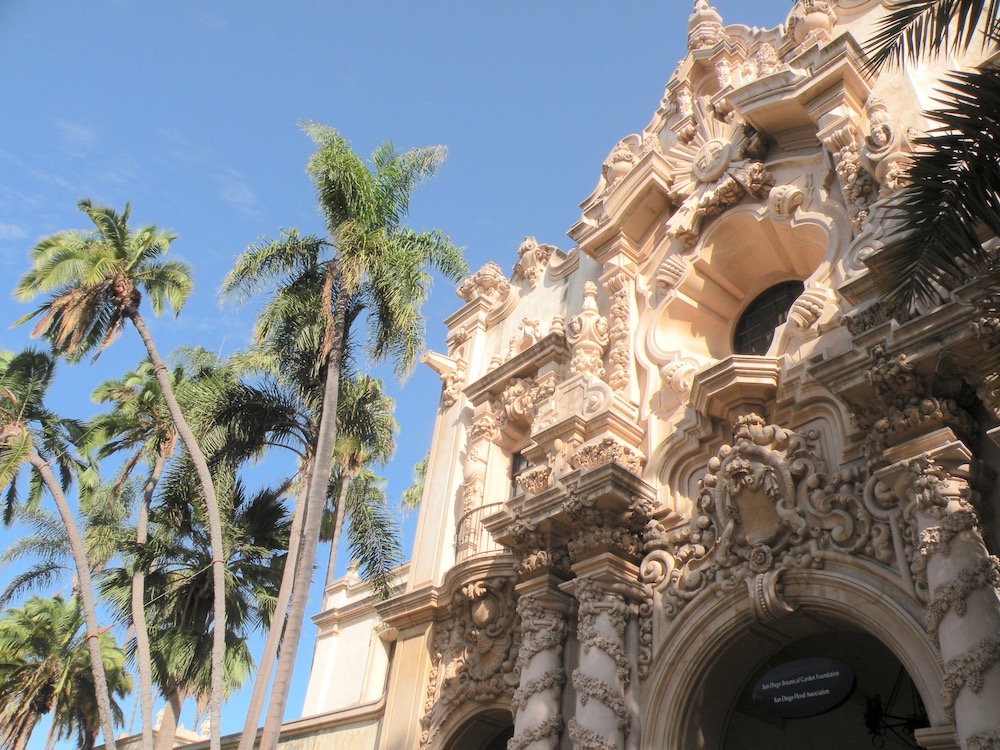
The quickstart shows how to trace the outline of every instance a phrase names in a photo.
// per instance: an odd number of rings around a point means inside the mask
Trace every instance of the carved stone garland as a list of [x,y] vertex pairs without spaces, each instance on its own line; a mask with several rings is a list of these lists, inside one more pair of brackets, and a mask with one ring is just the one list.
[[452,600],[452,616],[448,621],[436,624],[433,645],[434,655],[421,726],[421,748],[429,747],[444,723],[466,701],[488,702],[512,694],[517,681],[514,672],[518,646],[518,623],[513,594],[513,580],[499,577],[471,583],[456,592]]
[[625,630],[629,608],[623,596],[606,590],[592,578],[584,577],[576,580],[575,591],[579,604],[579,621],[577,634],[580,645],[580,666],[573,673],[573,684],[577,692],[577,703],[575,715],[569,722],[569,735],[576,750],[617,750],[623,746],[621,739],[629,730],[629,714],[624,697],[624,689],[629,679],[629,666],[624,644]]
[[821,568],[826,550],[865,555],[881,562],[894,558],[888,526],[872,518],[861,499],[862,482],[857,474],[838,472],[830,475],[812,446],[818,434],[801,435],[768,423],[753,413],[736,420],[733,445],[724,445],[711,460],[701,486],[696,512],[688,525],[663,537],[647,539],[641,573],[649,598],[659,598],[666,618],[672,618],[690,601],[705,590],[727,591],[745,584],[758,620],[778,620],[793,610],[781,597],[780,575],[789,568]]
[[621,393],[626,391],[631,380],[632,355],[630,344],[630,303],[629,298],[630,280],[626,274],[618,273],[606,279],[604,286],[610,297],[610,322],[608,362],[611,368],[608,383],[614,391]]
[[[958,735],[967,737],[966,747],[974,747],[973,740],[987,747],[988,732],[995,728],[996,708],[1000,695],[1000,561],[988,554],[981,535],[978,518],[970,502],[972,491],[962,474],[953,473],[924,456],[908,463],[905,481],[907,500],[906,515],[913,519],[919,530],[923,571],[931,597],[927,612],[928,631],[938,642],[945,671],[942,697],[952,720],[957,720]],[[992,673],[989,689],[985,689],[988,673]]]

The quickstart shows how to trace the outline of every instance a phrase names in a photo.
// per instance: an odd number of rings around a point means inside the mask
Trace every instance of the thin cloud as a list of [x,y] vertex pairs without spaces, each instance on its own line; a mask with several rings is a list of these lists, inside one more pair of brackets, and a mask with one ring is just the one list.
[[18,225],[0,222],[0,241],[24,239],[28,237],[28,230]]
[[224,174],[216,176],[216,180],[220,197],[235,208],[246,214],[251,214],[258,204],[257,197],[251,188],[236,174]]
[[74,155],[85,155],[93,150],[97,142],[97,132],[91,127],[85,124],[56,118],[55,124],[60,136],[63,148]]

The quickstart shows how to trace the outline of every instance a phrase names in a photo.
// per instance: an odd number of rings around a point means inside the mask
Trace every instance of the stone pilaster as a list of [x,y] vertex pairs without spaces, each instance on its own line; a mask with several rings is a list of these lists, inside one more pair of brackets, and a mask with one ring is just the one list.
[[516,666],[520,681],[512,702],[514,717],[514,735],[507,745],[508,750],[552,750],[558,746],[564,724],[561,708],[561,697],[566,678],[563,662],[563,651],[567,630],[566,619],[571,607],[571,598],[556,588],[559,580],[550,575],[531,579],[518,586],[518,609],[521,625],[521,642]]

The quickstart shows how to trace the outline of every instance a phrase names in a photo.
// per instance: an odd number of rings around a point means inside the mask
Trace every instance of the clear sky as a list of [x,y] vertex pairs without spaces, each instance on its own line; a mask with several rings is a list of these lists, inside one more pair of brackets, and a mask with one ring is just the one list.
[[[510,274],[523,236],[569,249],[565,232],[579,217],[578,205],[597,184],[601,163],[617,140],[646,126],[685,47],[690,0],[637,3],[600,1],[468,2],[218,0],[214,2],[130,0],[0,0],[0,277],[10,289],[27,268],[27,251],[38,239],[57,230],[87,226],[74,206],[82,196],[116,207],[132,202],[134,224],[153,223],[179,234],[170,254],[194,267],[196,288],[179,317],[150,321],[161,352],[196,343],[225,355],[247,346],[254,310],[219,309],[217,289],[237,254],[257,239],[291,227],[318,234],[323,228],[304,167],[313,146],[297,125],[306,119],[338,128],[362,155],[388,139],[399,149],[444,143],[450,155],[439,176],[419,188],[411,205],[411,227],[444,229],[466,252],[472,270],[493,259]],[[396,458],[387,474],[392,502],[410,481],[411,468],[427,450],[439,394],[437,375],[421,365],[397,396],[401,431]],[[51,403],[68,416],[87,417],[95,411],[88,398],[93,386],[134,366],[145,355],[134,331],[128,331],[97,363],[61,367]],[[725,22],[771,27],[784,21],[792,0],[714,0]],[[460,304],[449,284],[439,284],[425,309],[429,347],[444,351],[442,320]],[[287,718],[299,716],[310,663],[313,628],[305,630]],[[241,730],[247,695],[239,694],[224,708],[223,733]],[[0,348],[19,350],[28,344],[27,328],[0,328]],[[11,322],[32,308],[0,296],[0,319]],[[43,747],[46,728],[37,728],[31,747]],[[194,709],[188,705],[180,721],[191,729]],[[415,517],[406,521],[408,550]]]

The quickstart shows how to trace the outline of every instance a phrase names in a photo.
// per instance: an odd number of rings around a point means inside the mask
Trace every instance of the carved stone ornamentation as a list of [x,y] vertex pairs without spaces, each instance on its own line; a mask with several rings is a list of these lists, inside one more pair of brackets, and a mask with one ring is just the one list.
[[789,217],[793,215],[796,209],[803,203],[804,197],[804,192],[797,186],[790,184],[776,185],[770,190],[768,198],[768,204],[771,212],[780,217]]
[[[573,673],[573,684],[577,692],[577,716],[569,721],[569,734],[576,748],[619,748],[618,737],[626,735],[630,727],[629,712],[625,702],[624,689],[630,680],[629,664],[624,645],[624,638],[629,608],[623,596],[606,590],[593,578],[583,577],[575,581],[575,594],[579,603],[577,636],[580,644],[580,666]],[[606,710],[601,712],[581,710],[591,701],[599,702]],[[604,666],[607,660],[614,665],[614,680]],[[605,713],[610,714],[612,721],[601,721]]]
[[606,373],[603,363],[603,354],[609,340],[609,326],[607,318],[599,314],[597,303],[598,288],[595,283],[589,281],[585,283],[583,307],[582,312],[569,320],[567,341],[573,346],[573,357],[570,364],[570,369],[573,374],[590,374],[603,379]]
[[478,298],[483,298],[494,306],[500,304],[506,300],[511,290],[510,282],[505,277],[501,268],[495,263],[491,261],[461,283],[457,291],[459,297],[468,302]]
[[511,338],[508,346],[507,357],[508,360],[527,349],[539,341],[542,336],[540,328],[540,321],[536,319],[524,318],[518,326],[518,334]]
[[[723,446],[709,462],[691,524],[668,534],[665,551],[654,548],[643,562],[643,580],[661,595],[666,617],[674,617],[686,603],[706,589],[727,590],[746,582],[756,613],[765,620],[791,611],[781,598],[778,571],[791,568],[818,568],[823,564],[816,551],[823,548],[850,554],[862,554],[880,561],[891,546],[887,529],[872,518],[861,501],[861,481],[841,472],[829,474],[813,447],[817,434],[801,435],[766,422],[753,413],[736,420],[733,444]],[[659,547],[663,539],[650,546]]]
[[879,184],[879,197],[886,197],[903,186],[911,151],[904,129],[892,120],[883,101],[877,97],[871,95],[865,105],[870,125],[869,133],[865,138],[861,154],[863,164],[875,177]]
[[691,358],[680,358],[661,366],[660,371],[661,378],[666,386],[675,394],[682,396],[690,392],[693,383],[693,379],[698,369],[698,362]]
[[701,227],[705,219],[719,214],[748,197],[758,200],[765,198],[773,184],[773,179],[761,160],[767,151],[756,133],[733,113],[724,118],[719,117],[705,100],[698,100],[694,109],[694,133],[689,143],[675,143],[665,155],[674,175],[670,196],[680,206],[666,224],[668,236],[682,241],[686,247],[692,247],[700,235]]
[[773,45],[768,42],[764,42],[759,45],[754,53],[753,59],[756,63],[757,71],[757,77],[762,77],[773,74],[783,67],[779,56]]
[[547,267],[549,260],[556,248],[551,245],[539,244],[535,237],[527,236],[518,248],[518,261],[515,265],[514,270],[527,280],[532,289],[536,287],[543,276]]
[[468,584],[455,593],[452,599],[450,620],[435,625],[433,665],[425,703],[425,712],[421,722],[421,748],[429,747],[443,724],[461,705],[469,701],[491,701],[513,693],[516,682],[515,667],[518,645],[518,623],[513,592],[513,583],[509,578],[497,577]]
[[[945,672],[942,696],[949,720],[957,721],[959,731],[972,733],[995,727],[995,711],[1000,685],[997,671],[1000,666],[1000,561],[988,554],[971,501],[974,494],[967,481],[964,462],[969,454],[960,453],[957,460],[962,462],[952,471],[926,454],[909,461],[902,479],[906,497],[905,517],[920,531],[920,563],[918,569],[931,593],[927,611],[928,630],[938,643]],[[990,690],[984,691],[986,674],[991,672]],[[964,701],[957,701],[961,692]]]
[[869,217],[870,206],[877,196],[878,190],[874,179],[862,166],[856,129],[850,122],[844,121],[840,126],[824,133],[823,142],[834,158],[835,170],[840,182],[842,194],[848,211],[852,227],[855,232],[860,232]]
[[822,316],[825,308],[830,301],[830,295],[826,290],[818,288],[811,288],[805,290],[792,304],[788,313],[786,331],[791,335],[802,337],[818,334],[815,327]]
[[567,460],[572,468],[590,469],[609,463],[615,463],[637,475],[641,473],[644,461],[644,457],[633,449],[611,438],[604,438],[598,443],[585,446]]
[[465,383],[467,368],[465,360],[458,357],[449,357],[429,351],[421,355],[421,361],[431,367],[439,376],[443,384],[442,397],[442,405],[447,408],[453,405],[457,402]]
[[825,0],[799,0],[789,19],[787,29],[797,46],[794,55],[798,55],[807,48],[816,44],[823,44],[830,40],[833,27],[836,22],[836,15],[830,3]]
[[975,425],[968,413],[954,398],[940,398],[932,395],[928,386],[903,353],[889,357],[884,345],[880,344],[872,349],[873,364],[866,373],[874,391],[875,403],[872,407],[856,411],[855,418],[866,431],[865,451],[870,462],[878,464],[886,447],[900,443],[917,434],[928,431],[942,425],[950,427],[960,435],[974,434]]
[[716,10],[710,6],[708,0],[695,0],[694,11],[689,18],[688,49],[692,51],[714,47],[715,45],[728,40],[728,36],[722,23],[722,18]]
[[663,261],[657,270],[656,277],[656,281],[657,285],[665,290],[673,289],[680,281],[689,266],[687,262],[682,259],[668,255]]
[[626,391],[631,380],[632,356],[630,341],[631,332],[630,282],[627,274],[619,273],[606,279],[604,285],[610,299],[609,317],[610,321],[608,363],[611,368],[608,383],[614,391],[621,393]]
[[552,483],[552,468],[546,465],[520,473],[515,479],[516,484],[525,492],[529,494],[536,494],[550,487]]
[[643,150],[640,138],[636,135],[631,135],[617,143],[602,165],[602,178],[605,184],[604,192],[610,191],[622,181],[632,170],[643,155]]
[[557,747],[563,724],[559,700],[567,677],[562,667],[562,654],[567,630],[565,615],[546,606],[542,597],[527,593],[519,598],[517,608],[521,623],[521,643],[516,662],[519,685],[513,696],[512,709],[515,716],[515,730],[513,738],[508,742],[507,750],[522,750],[537,742],[543,742],[552,748]]
[[555,387],[550,378],[540,382],[530,378],[513,378],[498,398],[491,404],[496,415],[497,437],[502,432],[511,430],[522,431],[530,427],[533,422],[539,408],[554,392]]

